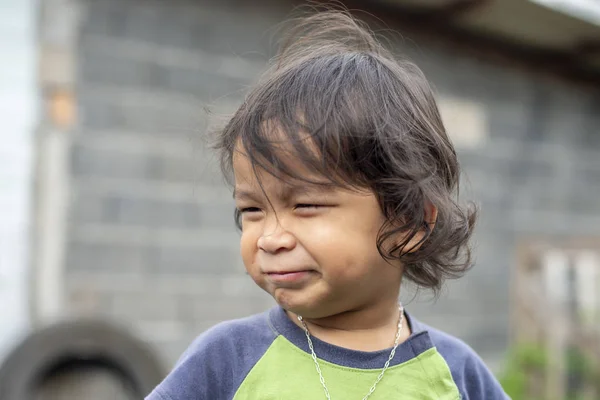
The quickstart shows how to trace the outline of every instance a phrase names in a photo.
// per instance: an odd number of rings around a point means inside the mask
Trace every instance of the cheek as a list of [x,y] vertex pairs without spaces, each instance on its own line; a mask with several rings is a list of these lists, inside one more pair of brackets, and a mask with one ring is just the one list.
[[383,261],[377,250],[376,243],[377,229],[370,229],[350,223],[341,223],[337,224],[327,224],[311,231],[303,242],[318,263],[325,268],[325,273],[335,280],[344,280],[362,277]]
[[246,231],[242,233],[240,240],[240,253],[244,264],[247,271],[251,273],[252,266],[254,262],[257,246],[257,241],[251,233]]

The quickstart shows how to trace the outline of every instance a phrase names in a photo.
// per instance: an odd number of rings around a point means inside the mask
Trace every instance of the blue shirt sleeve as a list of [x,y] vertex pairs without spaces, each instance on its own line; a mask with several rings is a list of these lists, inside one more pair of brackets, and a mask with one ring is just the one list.
[[163,381],[144,400],[229,400],[233,398],[238,388],[248,373],[269,347],[276,336],[265,320],[266,316],[262,314],[244,320],[230,321],[215,326],[198,337],[184,353],[173,369]]
[[233,370],[232,365],[226,362],[234,350],[230,346],[229,341],[225,339],[228,332],[226,326],[218,326],[206,332],[196,339],[186,351],[169,374],[155,389],[152,393],[147,396],[145,400],[181,400],[204,399],[225,399],[231,397],[229,393],[233,385],[232,378]]
[[463,400],[510,400],[497,380],[482,360],[467,344],[456,338],[437,330],[429,328],[429,331],[433,342],[439,352],[446,361]]

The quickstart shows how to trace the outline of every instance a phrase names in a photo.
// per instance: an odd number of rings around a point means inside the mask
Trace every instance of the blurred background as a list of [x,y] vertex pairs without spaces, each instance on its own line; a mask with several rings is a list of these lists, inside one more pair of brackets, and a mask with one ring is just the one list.
[[[238,236],[233,223],[233,202],[204,139],[214,118],[233,111],[274,53],[274,29],[300,1],[184,0],[0,0],[0,115],[5,125],[0,135],[0,400],[140,399],[161,380],[195,336],[220,321],[259,312],[274,304],[245,274],[238,253]],[[481,355],[514,399],[600,399],[600,2],[593,0],[355,0],[342,2],[364,19],[375,22],[397,52],[417,62],[434,85],[446,126],[459,152],[464,171],[462,198],[475,200],[482,208],[474,243],[477,265],[463,280],[449,282],[438,300],[407,287],[404,295],[407,308],[420,319],[462,338]]]

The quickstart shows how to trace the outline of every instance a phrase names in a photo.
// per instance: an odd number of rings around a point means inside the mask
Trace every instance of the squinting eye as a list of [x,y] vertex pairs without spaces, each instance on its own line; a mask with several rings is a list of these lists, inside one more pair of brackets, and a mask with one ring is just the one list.
[[259,212],[261,211],[261,209],[256,207],[247,207],[239,210],[242,214],[246,213],[250,213]]
[[294,207],[297,209],[317,208],[321,207],[320,205],[312,204],[298,204]]

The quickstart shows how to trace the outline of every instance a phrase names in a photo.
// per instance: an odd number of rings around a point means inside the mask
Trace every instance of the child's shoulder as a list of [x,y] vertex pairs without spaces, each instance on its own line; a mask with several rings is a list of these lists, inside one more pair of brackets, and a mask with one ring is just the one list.
[[217,324],[205,331],[196,338],[181,357],[178,364],[182,363],[186,358],[214,352],[218,353],[229,350],[234,351],[241,349],[246,345],[254,347],[260,346],[261,343],[267,343],[272,342],[276,335],[270,326],[267,312],[262,313],[243,318],[224,321]]
[[151,400],[191,400],[199,398],[216,399],[232,398],[242,379],[263,355],[277,336],[271,327],[268,318],[267,312],[244,318],[226,321],[219,323],[198,336],[183,354],[171,372],[165,379],[146,399]]
[[432,327],[413,318],[410,318],[414,334],[421,332],[427,332],[432,344],[444,360],[451,373],[452,377],[460,392],[463,399],[488,399],[492,400],[508,398],[496,378],[481,358],[467,343],[460,339],[439,329]]

